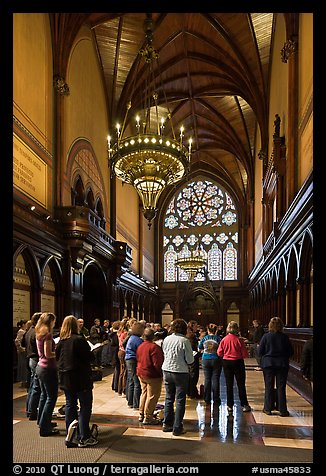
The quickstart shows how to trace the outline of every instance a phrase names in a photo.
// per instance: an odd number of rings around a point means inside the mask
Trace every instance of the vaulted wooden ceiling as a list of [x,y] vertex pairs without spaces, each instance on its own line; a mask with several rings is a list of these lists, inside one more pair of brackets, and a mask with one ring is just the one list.
[[[268,122],[268,84],[274,13],[153,13],[154,28],[153,33],[153,45],[159,55],[159,67],[162,78],[162,87],[158,86],[159,104],[165,102],[163,90],[169,103],[175,130],[184,125],[186,137],[193,136],[192,170],[213,170],[225,184],[229,184],[240,202],[244,202],[253,195],[254,175],[254,147],[258,126],[263,148],[267,144]],[[57,65],[59,71],[63,66],[64,54],[80,26],[85,22],[93,29],[106,86],[109,115],[112,126],[123,119],[127,104],[130,100],[135,104],[140,104],[144,88],[144,73],[140,68],[134,84],[134,79],[138,54],[144,43],[144,21],[147,13],[68,13],[52,15],[52,24],[57,44],[63,55]]]

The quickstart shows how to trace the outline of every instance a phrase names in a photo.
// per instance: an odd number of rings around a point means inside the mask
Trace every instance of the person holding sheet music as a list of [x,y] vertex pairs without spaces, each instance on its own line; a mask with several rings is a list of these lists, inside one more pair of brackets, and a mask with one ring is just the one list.
[[102,346],[101,346],[97,344],[102,344],[103,340],[103,330],[101,325],[100,324],[100,319],[96,318],[95,320],[94,318],[94,324],[90,329],[90,333],[89,342],[94,345],[98,345],[96,346],[98,347],[92,348],[94,355],[95,362],[96,366],[101,367],[102,365]]
[[[56,347],[56,358],[58,363],[59,379],[59,385],[64,391],[66,399],[65,419],[66,427],[66,438],[65,443],[67,447],[82,447],[93,446],[98,443],[90,428],[90,420],[92,411],[93,395],[93,382],[91,376],[92,372],[91,369],[92,353],[88,342],[84,337],[79,334],[77,320],[72,314],[65,317],[60,330],[60,339]],[[77,434],[77,442],[73,441],[75,430]],[[80,410],[78,414],[78,403],[79,402]]]
[[85,337],[87,340],[90,336],[89,330],[85,327],[84,323],[84,319],[82,318],[78,318],[77,321],[78,323],[79,333]]

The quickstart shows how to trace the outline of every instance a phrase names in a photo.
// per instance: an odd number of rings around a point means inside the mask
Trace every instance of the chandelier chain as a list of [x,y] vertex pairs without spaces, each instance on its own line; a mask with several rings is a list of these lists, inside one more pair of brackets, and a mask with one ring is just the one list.
[[[146,36],[143,46],[140,50],[136,60],[137,64],[133,80],[130,99],[127,105],[122,127],[117,123],[116,128],[117,139],[111,148],[111,137],[108,135],[108,151],[111,173],[124,182],[131,184],[136,190],[142,202],[144,216],[148,221],[149,229],[151,226],[151,222],[156,215],[159,197],[166,186],[175,184],[188,174],[190,166],[191,146],[192,142],[190,138],[188,150],[184,143],[184,127],[180,126],[180,139],[176,139],[172,121],[172,116],[164,88],[158,59],[159,55],[153,47],[153,23],[151,14],[147,14],[144,26]],[[135,124],[136,134],[132,132],[133,124],[128,122],[127,119],[136,97],[144,97],[143,110],[139,112],[135,118]],[[164,132],[164,117],[159,121],[160,110],[170,122],[173,138],[169,138]],[[159,95],[163,92],[166,107],[160,107]],[[143,58],[145,63],[144,68],[140,69],[140,63]],[[134,97],[136,85],[137,83],[137,95]],[[158,65],[154,68],[153,62],[156,61]],[[140,78],[137,76],[140,70]],[[142,87],[142,78],[144,82]]]

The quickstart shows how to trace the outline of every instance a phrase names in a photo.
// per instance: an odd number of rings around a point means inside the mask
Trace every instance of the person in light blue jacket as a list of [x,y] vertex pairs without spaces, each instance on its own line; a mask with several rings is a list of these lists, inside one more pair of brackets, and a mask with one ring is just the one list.
[[217,355],[217,351],[221,338],[216,334],[218,325],[211,323],[207,327],[207,334],[200,341],[198,345],[198,350],[202,352],[202,366],[204,373],[204,397],[205,403],[210,404],[213,398],[213,403],[219,406],[221,404],[220,395],[220,377],[222,369],[222,359]]
[[177,436],[185,433],[183,425],[183,419],[185,412],[185,408],[186,398],[189,381],[189,365],[194,362],[193,352],[190,341],[185,337],[187,330],[187,324],[185,320],[181,319],[176,319],[171,323],[170,334],[163,340],[162,347],[164,355],[164,361],[162,366],[164,383],[166,392],[164,412],[163,428],[163,432],[173,431],[173,435]]

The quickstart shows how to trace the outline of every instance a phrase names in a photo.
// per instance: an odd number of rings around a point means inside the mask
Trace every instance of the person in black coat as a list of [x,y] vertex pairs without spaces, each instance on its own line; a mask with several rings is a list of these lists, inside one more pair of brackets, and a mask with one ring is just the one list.
[[[90,328],[90,332],[89,341],[94,345],[103,343],[103,340],[104,334],[102,326],[100,324],[100,319],[96,318],[95,320],[94,318],[94,325]],[[94,362],[97,367],[101,367],[102,365],[102,357],[103,345],[99,346],[93,350]]]
[[[90,420],[92,411],[93,395],[93,382],[91,376],[91,363],[93,358],[88,342],[79,332],[77,319],[71,315],[64,318],[60,332],[60,339],[56,348],[56,358],[58,362],[59,384],[64,391],[66,399],[65,415],[66,429],[67,434],[65,443],[67,447],[76,446],[83,447],[88,446],[92,446],[98,443],[97,439],[93,437],[90,427]],[[78,444],[71,442],[75,427],[77,431]],[[78,415],[78,403],[79,402],[80,410]]]
[[187,393],[188,397],[192,399],[200,399],[200,395],[197,386],[199,378],[200,360],[200,354],[198,351],[198,345],[199,341],[197,335],[198,323],[194,320],[190,320],[187,325],[187,332],[186,336],[189,340],[191,344],[194,355],[194,362],[188,366],[189,368],[189,383]]
[[290,415],[287,409],[286,392],[286,386],[289,367],[289,360],[293,353],[293,349],[288,335],[283,332],[284,325],[282,321],[279,317],[272,317],[267,328],[269,332],[265,333],[261,339],[259,346],[259,354],[261,358],[261,366],[263,370],[265,387],[264,407],[263,412],[270,415],[275,403],[275,392],[274,388],[276,384],[276,391],[277,403],[280,416],[285,417]]

